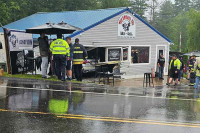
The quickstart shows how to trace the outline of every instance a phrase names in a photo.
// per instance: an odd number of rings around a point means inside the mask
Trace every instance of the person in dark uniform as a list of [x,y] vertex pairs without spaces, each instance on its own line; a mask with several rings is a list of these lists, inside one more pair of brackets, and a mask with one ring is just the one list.
[[131,54],[132,58],[132,63],[139,63],[138,60],[138,50],[136,49],[137,50],[132,50],[132,54],[131,52],[132,56]]
[[173,85],[177,85],[178,83],[178,76],[180,71],[181,63],[179,59],[178,60],[175,54],[172,56],[172,58],[170,62],[169,68],[170,72],[170,78],[168,83],[167,84],[167,85],[171,85],[170,84],[174,78],[175,81],[175,84]]
[[159,74],[159,79],[160,79],[164,80],[163,76],[163,72],[165,65],[165,57],[164,59],[163,54],[160,54],[160,58],[158,60]]
[[194,69],[194,65],[196,61],[195,56],[196,55],[192,55],[189,63],[189,71],[190,75],[189,80],[189,86],[194,86],[195,85],[195,81],[196,75]]
[[73,47],[73,65],[76,79],[78,80],[76,81],[82,81],[82,65],[84,62],[88,57],[87,52],[84,46],[80,44],[79,45],[79,40],[77,37],[75,40],[75,43]]
[[183,75],[183,71],[184,67],[183,57],[181,56],[180,55],[179,59],[181,63],[180,71],[178,79],[179,83],[180,82]]
[[[198,57],[197,56],[196,61],[194,65],[194,71],[196,74],[196,82],[194,86],[195,89],[199,89],[198,88],[200,77],[200,57]],[[198,93],[197,96],[199,96]]]

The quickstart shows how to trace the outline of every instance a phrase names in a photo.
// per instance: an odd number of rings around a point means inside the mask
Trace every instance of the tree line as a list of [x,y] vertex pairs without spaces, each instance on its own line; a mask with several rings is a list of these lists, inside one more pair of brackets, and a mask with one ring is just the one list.
[[38,12],[54,12],[65,11],[84,10],[88,10],[104,8],[124,7],[126,7],[130,5],[130,1],[128,0],[0,0],[0,10],[1,8],[0,15],[0,23],[2,23],[4,25],[20,19]]
[[180,32],[182,35],[182,51],[185,52],[196,50],[200,50],[200,0],[174,0],[173,4],[170,0],[161,0],[163,1],[157,0],[14,0],[0,0],[0,23],[3,25],[13,22],[30,15],[39,12],[51,12],[66,11],[83,10],[102,9],[106,8],[125,7],[130,7],[133,12],[138,14],[166,36],[173,41],[174,45],[171,46],[171,51],[180,51],[179,45],[179,41]]
[[[170,2],[172,1],[167,0],[161,5],[160,10],[160,11],[156,13],[154,22],[150,21],[151,24],[155,27],[162,33],[172,40],[174,44],[174,45],[171,46],[171,51],[179,51],[186,52],[196,51],[196,50],[200,51],[200,0],[175,0],[175,3]],[[182,37],[181,42],[182,45],[181,48],[179,47],[180,41],[180,33]]]

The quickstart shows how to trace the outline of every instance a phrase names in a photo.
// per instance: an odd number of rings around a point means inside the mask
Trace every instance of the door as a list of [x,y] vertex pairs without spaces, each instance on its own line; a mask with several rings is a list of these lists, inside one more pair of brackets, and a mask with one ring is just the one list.
[[162,53],[163,56],[164,54],[164,50],[159,50],[159,54],[158,59]]
[[[166,61],[166,51],[167,53],[166,48],[165,46],[157,46],[157,58],[156,65],[157,71],[156,69],[157,73],[159,71],[157,66],[157,62],[161,54],[164,56],[165,60]],[[166,62],[164,63],[166,63],[165,66],[164,71],[164,75],[167,75],[167,67],[168,63]]]

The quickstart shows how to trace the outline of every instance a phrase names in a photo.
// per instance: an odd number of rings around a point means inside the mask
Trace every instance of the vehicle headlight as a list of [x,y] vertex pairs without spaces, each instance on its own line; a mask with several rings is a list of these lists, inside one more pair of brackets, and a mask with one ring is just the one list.
[[92,65],[95,65],[95,62],[94,61],[89,63]]

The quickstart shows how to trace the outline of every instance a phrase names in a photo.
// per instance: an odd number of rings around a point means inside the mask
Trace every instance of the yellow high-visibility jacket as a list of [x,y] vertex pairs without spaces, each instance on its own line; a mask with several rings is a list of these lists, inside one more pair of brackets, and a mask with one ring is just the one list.
[[196,61],[194,65],[194,71],[196,72],[196,76],[200,77],[200,57],[198,57],[197,56]]
[[[177,58],[174,62],[175,71],[176,70],[180,70],[181,64],[180,60],[178,59]],[[173,60],[171,60],[169,68],[171,71],[171,68]]]
[[58,54],[67,55],[69,58],[70,54],[70,49],[68,44],[65,40],[61,39],[56,39],[58,40],[53,41],[50,46],[50,49],[53,55]]

